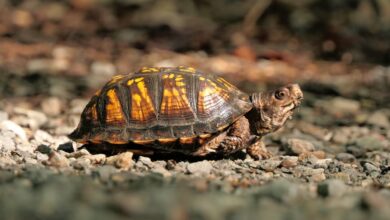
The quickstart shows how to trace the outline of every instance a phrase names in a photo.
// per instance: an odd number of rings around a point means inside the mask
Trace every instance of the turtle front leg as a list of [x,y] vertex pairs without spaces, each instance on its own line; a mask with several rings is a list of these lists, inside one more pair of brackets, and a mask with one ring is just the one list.
[[192,155],[197,156],[202,156],[206,155],[210,153],[215,153],[224,155],[228,155],[236,152],[240,150],[245,149],[248,145],[250,134],[249,122],[246,117],[242,117],[235,122],[234,122],[228,130],[221,133],[216,136],[201,146],[196,152],[192,153]]
[[272,155],[266,148],[266,147],[263,141],[261,139],[259,140],[258,140],[254,143],[250,145],[247,149],[247,152],[253,159],[258,160],[263,159],[267,159],[271,157]]

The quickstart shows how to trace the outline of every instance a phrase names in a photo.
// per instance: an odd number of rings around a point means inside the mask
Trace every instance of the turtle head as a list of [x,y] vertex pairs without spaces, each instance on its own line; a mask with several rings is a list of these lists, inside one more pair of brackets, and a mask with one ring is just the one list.
[[272,91],[268,91],[261,93],[255,93],[251,95],[251,100],[254,107],[250,113],[251,129],[256,135],[262,136],[275,131],[282,127],[288,119],[292,117],[293,112],[300,104],[303,98],[303,94],[298,84],[290,84]]

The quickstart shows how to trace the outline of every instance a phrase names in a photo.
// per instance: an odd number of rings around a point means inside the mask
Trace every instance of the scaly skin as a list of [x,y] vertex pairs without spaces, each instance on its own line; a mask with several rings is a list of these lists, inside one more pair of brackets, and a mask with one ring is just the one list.
[[212,152],[227,155],[246,148],[248,154],[255,159],[263,159],[271,157],[271,155],[267,150],[261,139],[264,135],[275,131],[281,128],[292,115],[294,109],[298,107],[303,97],[303,93],[297,84],[291,84],[273,91],[253,94],[251,98],[254,108],[243,117],[239,119],[230,126],[228,130],[216,136],[200,147],[193,155],[202,156]]

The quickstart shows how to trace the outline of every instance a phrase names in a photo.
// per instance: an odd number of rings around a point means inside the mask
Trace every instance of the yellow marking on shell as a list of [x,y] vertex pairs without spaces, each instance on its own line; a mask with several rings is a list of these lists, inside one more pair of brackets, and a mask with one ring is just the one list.
[[95,94],[95,96],[99,96],[101,93],[101,89],[99,89]]
[[137,77],[139,78],[135,78],[134,80],[136,83],[140,82],[144,80],[144,77]]
[[202,138],[207,138],[211,137],[211,134],[207,133],[205,134],[200,134],[199,137]]
[[90,140],[88,141],[94,144],[99,144],[103,142],[100,140]]
[[121,109],[121,105],[117,95],[114,89],[110,89],[107,93],[107,98],[108,96],[109,101],[106,105],[106,122],[124,122],[124,117]]
[[179,81],[175,83],[177,87],[181,87],[187,85],[183,82]]
[[128,142],[127,141],[115,140],[109,140],[107,141],[111,144],[127,144]]
[[199,80],[204,81],[206,79],[203,77],[199,77]]
[[179,142],[182,144],[193,144],[196,137],[183,137],[179,139]]
[[157,140],[159,141],[159,142],[163,144],[175,142],[177,139],[178,138],[161,138]]
[[163,74],[162,78],[165,79],[166,79],[170,76],[167,74]]
[[217,80],[218,81],[228,88],[229,89],[236,89],[236,87],[230,83],[228,82],[224,79],[220,77],[218,77]]
[[175,79],[175,81],[182,81],[183,79],[182,75],[177,75]]
[[169,73],[169,78],[172,79],[175,77],[175,74],[171,73],[170,75]]
[[96,104],[93,104],[91,108],[92,119],[95,121],[98,119],[97,113]]
[[182,71],[191,73],[195,73],[196,71],[196,69],[192,67],[179,66],[179,70]]
[[131,107],[132,105],[131,112],[131,118],[135,120],[142,121],[144,121],[151,117],[155,115],[154,111],[155,112],[152,101],[148,93],[148,90],[145,84],[145,82],[142,77],[142,80],[139,80],[135,79],[136,85],[139,91],[139,94],[133,87],[132,90],[132,96],[131,100],[132,102]]
[[225,125],[223,125],[217,128],[219,130],[217,131],[222,131],[223,130],[229,126],[229,124]]
[[138,72],[145,73],[152,73],[159,72],[160,70],[160,68],[154,67],[144,67]]
[[133,140],[134,143],[137,144],[143,145],[150,144],[154,142],[154,140]]
[[125,77],[125,75],[117,75],[113,77],[112,78],[108,84],[110,84],[110,85],[115,83],[121,80],[121,79]]
[[128,86],[132,85],[134,83],[134,79],[130,79],[127,83]]

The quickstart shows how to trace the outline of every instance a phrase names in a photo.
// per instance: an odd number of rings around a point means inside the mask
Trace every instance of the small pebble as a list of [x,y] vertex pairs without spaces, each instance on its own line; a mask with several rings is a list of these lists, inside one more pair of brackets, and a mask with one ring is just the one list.
[[281,161],[277,160],[269,159],[267,160],[263,160],[259,161],[260,165],[259,165],[261,169],[262,169],[267,172],[271,172],[275,170],[281,163]]
[[36,150],[37,151],[43,154],[49,155],[52,151],[52,150],[49,146],[42,144],[38,146]]
[[61,150],[66,152],[71,153],[75,151],[74,148],[73,143],[71,142],[65,142],[67,143],[60,144],[57,149],[57,150]]
[[202,161],[191,163],[187,165],[187,171],[192,174],[209,174],[213,168],[213,167],[209,161],[203,160],[205,161]]
[[304,140],[295,138],[292,138],[288,139],[286,144],[285,145],[286,149],[290,154],[297,155],[311,151],[312,151],[315,149],[313,144],[311,142]]
[[339,197],[343,196],[346,192],[347,191],[347,187],[344,183],[343,181],[336,179],[330,179],[318,184],[317,191],[320,196],[325,197]]
[[46,114],[50,116],[56,116],[60,114],[62,109],[62,107],[60,99],[56,97],[52,97],[45,99],[41,104],[42,111]]
[[0,123],[0,129],[12,131],[14,133],[23,141],[28,141],[27,135],[24,129],[20,126],[14,122],[9,120],[5,120],[1,122]]
[[133,153],[131,152],[125,152],[117,155],[111,156],[106,158],[106,164],[108,165],[112,165],[119,169],[128,170],[133,164],[133,159],[132,161]]
[[49,155],[49,159],[47,163],[50,167],[51,166],[58,168],[66,168],[70,166],[69,160],[64,156],[60,154],[55,151],[52,151]]
[[281,163],[281,166],[285,168],[289,168],[294,167],[298,165],[298,157],[294,156],[288,156],[284,157]]
[[337,159],[345,163],[352,163],[356,161],[356,160],[355,156],[349,153],[347,153],[341,152],[343,153],[339,153],[336,155],[336,159]]

